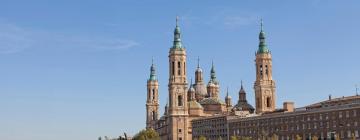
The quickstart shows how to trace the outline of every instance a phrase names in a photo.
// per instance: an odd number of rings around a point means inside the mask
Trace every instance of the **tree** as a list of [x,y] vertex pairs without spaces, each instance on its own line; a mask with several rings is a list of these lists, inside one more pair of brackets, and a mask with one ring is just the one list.
[[201,137],[200,135],[199,140],[206,140],[206,137],[202,136]]
[[271,140],[278,140],[279,139],[278,136],[279,135],[273,134],[271,138]]
[[351,138],[352,136],[351,140],[356,140],[356,137],[354,133],[352,133]]
[[337,133],[336,136],[335,140],[340,140],[340,137]]
[[230,140],[238,140],[236,136],[232,136],[231,135]]
[[302,137],[298,135],[296,135],[296,140],[302,140]]
[[251,140],[251,137],[242,137],[241,140]]
[[153,129],[149,128],[151,129],[142,130],[133,137],[133,140],[160,140],[159,134]]

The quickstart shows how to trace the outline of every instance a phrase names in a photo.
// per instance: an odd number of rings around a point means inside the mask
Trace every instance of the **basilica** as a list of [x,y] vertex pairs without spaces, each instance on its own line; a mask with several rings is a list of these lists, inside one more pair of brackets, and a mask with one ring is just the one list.
[[174,33],[173,44],[169,51],[168,57],[169,61],[168,99],[164,113],[160,116],[159,109],[159,84],[156,75],[155,65],[152,63],[150,70],[150,76],[147,82],[146,118],[146,127],[154,129],[158,132],[162,140],[192,140],[192,121],[198,119],[209,117],[227,115],[248,116],[275,111],[275,83],[272,76],[272,59],[271,54],[265,42],[265,34],[262,27],[262,21],[259,37],[259,45],[257,51],[255,60],[256,70],[256,79],[254,83],[255,99],[256,104],[255,108],[247,102],[245,90],[241,84],[238,100],[236,105],[232,105],[232,100],[227,92],[224,100],[220,98],[220,84],[217,79],[214,64],[212,64],[209,81],[204,81],[204,74],[198,60],[198,64],[194,72],[195,76],[194,83],[188,81],[187,74],[187,55],[186,48],[182,45],[180,29],[177,18]]

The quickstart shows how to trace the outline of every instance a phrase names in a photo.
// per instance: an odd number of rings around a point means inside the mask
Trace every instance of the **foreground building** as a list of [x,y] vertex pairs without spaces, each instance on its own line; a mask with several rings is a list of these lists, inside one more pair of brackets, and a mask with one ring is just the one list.
[[256,76],[254,84],[255,100],[255,108],[247,102],[245,90],[241,82],[237,104],[232,105],[232,99],[227,92],[224,100],[220,99],[220,82],[217,80],[214,63],[212,65],[210,72],[210,79],[206,85],[204,80],[203,73],[198,60],[198,64],[195,70],[195,81],[189,83],[187,77],[187,53],[185,48],[182,44],[180,28],[176,19],[173,45],[169,51],[169,66],[168,99],[163,116],[159,112],[159,84],[156,75],[155,65],[152,64],[150,70],[150,76],[147,82],[146,121],[146,127],[154,129],[158,132],[162,140],[186,140],[197,139],[201,136],[205,136],[208,140],[223,139],[228,139],[232,136],[242,137],[246,137],[254,139],[266,139],[270,137],[275,137],[282,140],[294,139],[299,136],[303,139],[310,139],[315,136],[320,139],[333,138],[338,137],[344,139],[349,139],[353,137],[359,138],[359,128],[360,96],[344,97],[313,104],[302,108],[294,109],[294,102],[283,102],[283,108],[279,109],[275,109],[276,99],[276,90],[275,82],[272,75],[272,55],[266,44],[262,23],[259,35],[259,45],[255,56]]
[[216,140],[220,137],[227,140],[230,136],[243,137],[248,137],[254,139],[267,139],[275,136],[281,140],[294,140],[298,136],[305,140],[310,140],[315,136],[319,139],[334,139],[337,137],[343,140],[349,140],[353,138],[359,139],[360,126],[360,96],[356,95],[357,96],[344,97],[332,99],[294,110],[285,103],[284,109],[273,112],[260,115],[248,116],[226,116],[228,115],[209,117],[193,120],[192,124],[193,128],[193,139],[197,139],[201,136],[204,136],[211,140]]

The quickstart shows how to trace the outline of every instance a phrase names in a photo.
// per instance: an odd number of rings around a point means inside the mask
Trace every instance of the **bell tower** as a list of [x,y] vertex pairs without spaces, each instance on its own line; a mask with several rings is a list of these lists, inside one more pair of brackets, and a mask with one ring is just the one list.
[[168,87],[169,93],[169,119],[170,127],[169,131],[170,137],[169,135],[170,140],[185,140],[189,138],[188,131],[188,117],[187,90],[186,66],[186,49],[182,46],[181,37],[180,27],[178,25],[178,16],[176,19],[176,25],[174,33],[174,38],[173,45],[170,49],[169,54],[169,83]]
[[263,30],[263,24],[261,19],[261,30],[259,36],[259,47],[256,53],[256,57],[255,61],[256,65],[256,80],[254,84],[255,95],[256,109],[256,113],[260,114],[266,112],[270,112],[275,110],[275,97],[276,99],[275,92],[275,82],[272,77],[272,60],[271,53],[267,47],[266,43],[265,42],[265,34]]
[[146,111],[146,128],[154,128],[154,126],[156,122],[159,118],[159,96],[158,90],[159,86],[157,78],[156,79],[155,67],[153,63],[153,61],[150,70],[150,76],[148,80],[147,81],[147,92]]

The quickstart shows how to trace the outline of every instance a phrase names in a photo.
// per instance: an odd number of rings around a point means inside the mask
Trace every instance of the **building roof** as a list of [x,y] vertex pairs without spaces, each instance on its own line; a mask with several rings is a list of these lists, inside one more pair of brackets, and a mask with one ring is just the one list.
[[201,103],[200,105],[197,101],[193,100],[194,101],[189,101],[188,104],[190,109],[203,109],[203,106],[202,108]]
[[208,97],[210,98],[205,98],[199,102],[201,105],[214,104],[220,104],[225,105],[225,102],[221,100],[218,98],[212,97]]
[[332,106],[347,104],[355,103],[358,102],[359,104],[360,100],[360,96],[359,95],[356,95],[352,96],[346,96],[345,98],[345,96],[337,98],[331,99],[331,98],[327,100],[319,102],[306,106],[304,107],[307,109],[312,109],[325,107]]
[[254,108],[254,107],[245,101],[239,101],[233,108],[232,110],[237,111],[250,111],[248,112],[253,113],[255,109]]

